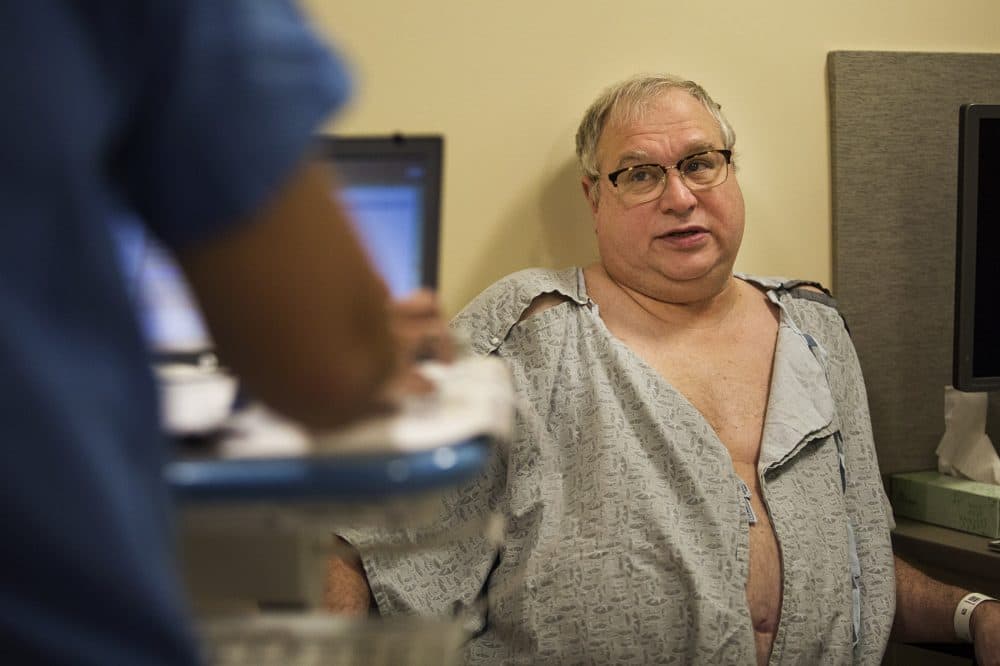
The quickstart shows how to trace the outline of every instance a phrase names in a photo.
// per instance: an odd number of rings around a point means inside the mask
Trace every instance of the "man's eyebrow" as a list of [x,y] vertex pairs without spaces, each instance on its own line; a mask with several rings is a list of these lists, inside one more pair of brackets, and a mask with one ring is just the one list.
[[706,141],[690,145],[684,155],[685,157],[713,150],[717,150],[721,149],[711,142]]
[[639,151],[635,150],[624,153],[620,156],[613,170],[615,170],[642,163],[650,163],[651,157],[644,151]]

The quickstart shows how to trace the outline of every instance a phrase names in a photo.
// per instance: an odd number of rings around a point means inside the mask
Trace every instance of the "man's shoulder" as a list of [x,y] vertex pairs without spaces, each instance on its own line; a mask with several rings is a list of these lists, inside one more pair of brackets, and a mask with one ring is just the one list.
[[780,302],[794,306],[812,307],[810,304],[839,313],[838,304],[831,291],[820,282],[806,279],[791,279],[783,277],[763,277],[737,273],[737,277],[773,295]]
[[846,321],[832,292],[820,282],[806,279],[791,279],[783,277],[762,277],[737,273],[737,277],[763,290],[781,306],[798,326],[804,330],[823,337],[843,331],[849,333]]
[[488,353],[496,349],[510,331],[531,309],[533,304],[549,295],[560,300],[569,300],[582,304],[587,302],[587,296],[577,267],[559,270],[540,268],[526,269],[507,275],[486,288],[455,316],[451,323],[452,328],[467,335],[475,351],[479,353]]

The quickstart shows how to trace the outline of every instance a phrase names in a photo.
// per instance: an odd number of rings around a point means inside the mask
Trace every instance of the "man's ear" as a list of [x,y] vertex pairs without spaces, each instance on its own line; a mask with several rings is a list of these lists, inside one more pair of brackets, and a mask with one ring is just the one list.
[[599,200],[596,196],[591,196],[591,188],[598,188],[598,183],[583,175],[581,182],[583,193],[591,210],[592,215],[596,216],[598,209]]

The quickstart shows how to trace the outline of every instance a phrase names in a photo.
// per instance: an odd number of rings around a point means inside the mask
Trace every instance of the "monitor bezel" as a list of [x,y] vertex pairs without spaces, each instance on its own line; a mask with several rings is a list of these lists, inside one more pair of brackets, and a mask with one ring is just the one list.
[[424,224],[421,247],[421,286],[431,289],[437,289],[439,280],[440,232],[443,171],[443,137],[439,135],[364,135],[354,136],[331,134],[318,135],[316,143],[317,157],[336,168],[337,159],[341,157],[377,160],[392,160],[409,159],[422,164],[427,171],[426,190],[423,205],[423,218]]
[[1000,119],[1000,104],[969,104],[961,105],[959,116],[958,180],[954,327],[953,350],[953,384],[956,389],[972,392],[1000,391],[1000,376],[977,376],[974,371],[975,345],[974,326],[977,297],[976,285],[978,225],[978,197],[980,174],[980,122],[985,119]]

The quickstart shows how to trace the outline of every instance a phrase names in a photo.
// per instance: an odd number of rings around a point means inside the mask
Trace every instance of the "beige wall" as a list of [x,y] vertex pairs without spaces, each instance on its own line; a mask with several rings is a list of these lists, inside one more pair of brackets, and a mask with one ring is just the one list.
[[804,0],[701,2],[549,0],[382,2],[303,0],[323,31],[351,61],[358,83],[353,103],[330,127],[340,133],[443,133],[446,138],[441,293],[448,314],[452,314],[497,277],[534,264],[557,267],[590,261],[596,257],[589,214],[581,195],[573,154],[573,134],[582,111],[602,87],[636,72],[672,72],[700,81],[722,105],[736,129],[740,179],[747,203],[747,231],[737,270],[818,279],[829,284],[831,271],[829,158],[825,58],[832,49],[1000,52],[1000,3],[995,0],[843,0],[823,3]]

